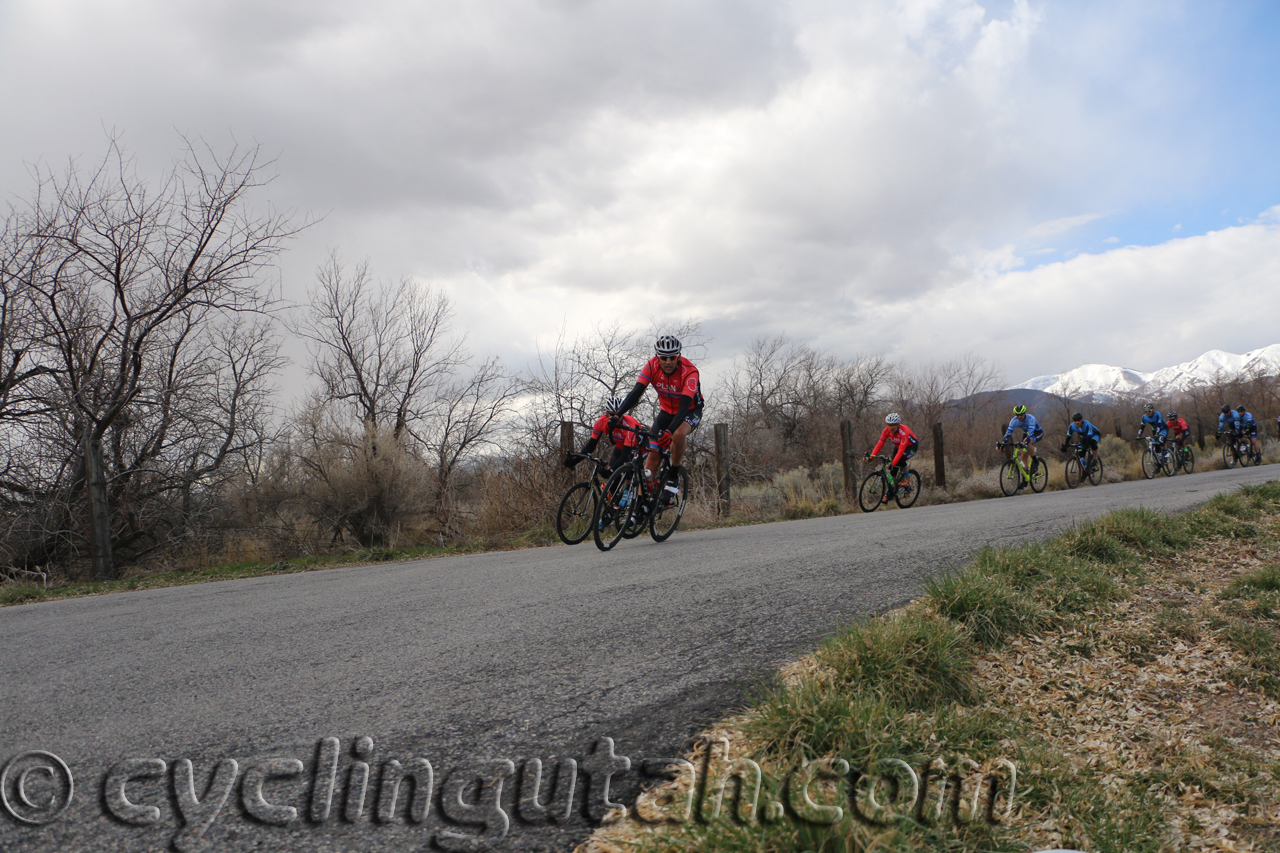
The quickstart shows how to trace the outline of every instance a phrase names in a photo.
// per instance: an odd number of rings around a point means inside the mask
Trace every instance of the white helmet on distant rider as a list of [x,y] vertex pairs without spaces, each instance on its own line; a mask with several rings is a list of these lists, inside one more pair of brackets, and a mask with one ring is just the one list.
[[889,413],[885,418],[885,425],[899,425],[901,422],[901,416],[895,412],[893,413]]

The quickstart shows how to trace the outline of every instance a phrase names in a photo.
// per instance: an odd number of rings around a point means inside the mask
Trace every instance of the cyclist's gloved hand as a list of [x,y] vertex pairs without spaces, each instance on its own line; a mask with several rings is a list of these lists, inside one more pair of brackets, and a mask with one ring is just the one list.
[[869,452],[864,452],[863,455],[864,460],[870,461],[871,455]]
[[661,449],[665,450],[670,448],[673,438],[672,433],[668,430],[664,430],[657,438],[655,442]]
[[564,465],[566,468],[573,469],[581,461],[582,457],[580,454],[570,452],[567,454],[564,460]]
[[1069,444],[1065,443],[1060,446],[1060,452],[1064,453],[1068,451]]

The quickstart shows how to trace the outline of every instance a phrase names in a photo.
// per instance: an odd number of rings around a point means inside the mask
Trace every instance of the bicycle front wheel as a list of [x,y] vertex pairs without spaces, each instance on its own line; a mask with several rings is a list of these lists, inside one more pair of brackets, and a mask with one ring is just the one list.
[[908,508],[914,504],[918,498],[921,488],[921,481],[918,473],[914,470],[907,470],[898,481],[895,497],[896,502],[900,508]]
[[1021,485],[1021,472],[1015,460],[1006,460],[1000,468],[999,477],[1000,488],[1005,496],[1012,496],[1017,492]]
[[864,512],[873,512],[881,505],[886,491],[886,481],[881,471],[872,471],[863,481],[859,490],[859,505]]
[[656,489],[656,495],[651,505],[649,520],[649,529],[651,537],[655,542],[662,542],[671,536],[678,526],[686,504],[688,492],[688,481],[682,465],[678,479],[678,496],[675,502],[664,506],[666,485]]
[[592,530],[595,543],[600,550],[607,551],[611,549],[620,541],[631,525],[636,503],[637,492],[633,471],[628,467],[615,472],[606,484],[603,490],[592,525]]
[[574,485],[567,490],[560,503],[556,520],[556,530],[560,539],[567,545],[579,544],[591,533],[592,521],[595,515],[597,496],[588,480]]
[[1083,469],[1079,457],[1074,456],[1066,461],[1064,472],[1064,476],[1066,484],[1069,489],[1073,489],[1077,487],[1083,478]]
[[1222,447],[1223,459],[1225,467],[1229,469],[1235,467],[1236,461],[1236,451],[1233,443],[1229,442]]
[[1183,449],[1180,463],[1184,472],[1188,474],[1192,474],[1194,470],[1195,464],[1194,452],[1188,447]]
[[1155,475],[1158,463],[1153,453],[1150,448],[1143,449],[1141,460],[1141,466],[1143,474],[1146,479],[1153,479]]
[[1092,485],[1097,486],[1102,482],[1103,476],[1103,464],[1101,458],[1091,460],[1091,465],[1087,465],[1088,479]]
[[1160,457],[1160,466],[1165,476],[1170,477],[1175,475],[1178,467],[1173,457],[1173,451],[1166,448]]

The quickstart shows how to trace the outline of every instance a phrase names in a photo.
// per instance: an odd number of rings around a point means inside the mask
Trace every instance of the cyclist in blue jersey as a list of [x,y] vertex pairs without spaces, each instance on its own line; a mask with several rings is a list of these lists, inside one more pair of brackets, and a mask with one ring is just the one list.
[[1140,421],[1137,438],[1140,442],[1146,427],[1151,426],[1157,452],[1162,450],[1168,431],[1165,419],[1161,413],[1155,410],[1154,404],[1148,403],[1144,407],[1144,414]]
[[1078,436],[1077,442],[1091,453],[1090,469],[1098,460],[1098,450],[1101,437],[1101,431],[1090,422],[1084,419],[1082,413],[1077,412],[1072,415],[1072,422],[1068,427],[1066,439],[1061,447],[1062,452],[1067,452],[1072,440],[1073,434]]
[[1240,434],[1249,436],[1253,455],[1257,458],[1260,454],[1258,425],[1252,413],[1248,412],[1244,405],[1239,405],[1236,410],[1238,427]]
[[1031,459],[1030,472],[1034,473],[1039,462],[1035,449],[1035,443],[1043,437],[1044,432],[1034,416],[1028,413],[1027,407],[1023,404],[1017,404],[1014,409],[1014,416],[1009,423],[1000,446],[1009,443],[1016,429],[1022,430]]
[[1235,436],[1239,431],[1240,423],[1237,413],[1233,412],[1229,404],[1223,404],[1218,420],[1218,428],[1214,438],[1221,439],[1225,432],[1229,440]]

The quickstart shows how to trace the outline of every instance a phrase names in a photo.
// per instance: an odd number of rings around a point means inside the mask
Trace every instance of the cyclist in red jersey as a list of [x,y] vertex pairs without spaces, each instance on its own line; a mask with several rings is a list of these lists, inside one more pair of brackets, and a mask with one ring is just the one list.
[[1167,413],[1166,426],[1170,436],[1174,439],[1176,448],[1179,450],[1183,449],[1186,439],[1189,435],[1189,426],[1185,419],[1181,418],[1176,411],[1171,411]]
[[[863,454],[866,460],[880,453],[886,443],[895,445],[896,452],[890,463],[896,481],[906,462],[915,455],[919,442],[913,432],[903,423],[898,413],[889,413],[885,419],[885,426],[876,445],[870,453]],[[881,500],[886,503],[890,496],[887,492]]]
[[636,405],[650,384],[658,392],[660,411],[652,426],[652,435],[646,467],[650,477],[656,471],[660,460],[658,449],[670,448],[671,458],[670,473],[663,497],[664,502],[669,504],[677,501],[679,476],[688,435],[700,425],[704,401],[701,392],[699,375],[696,367],[681,355],[681,342],[673,336],[665,335],[658,338],[655,345],[655,353],[638,376],[637,382],[620,407],[620,412],[625,413]]
[[[605,476],[608,476],[621,465],[628,461],[639,448],[639,436],[632,430],[641,428],[640,422],[631,416],[617,414],[623,402],[620,397],[611,397],[605,401],[605,413],[599,417],[593,426],[591,438],[585,443],[580,453],[569,453],[564,460],[565,466],[572,469],[588,454],[592,453],[603,435],[608,434],[613,447]],[[630,429],[621,429],[622,425]]]

